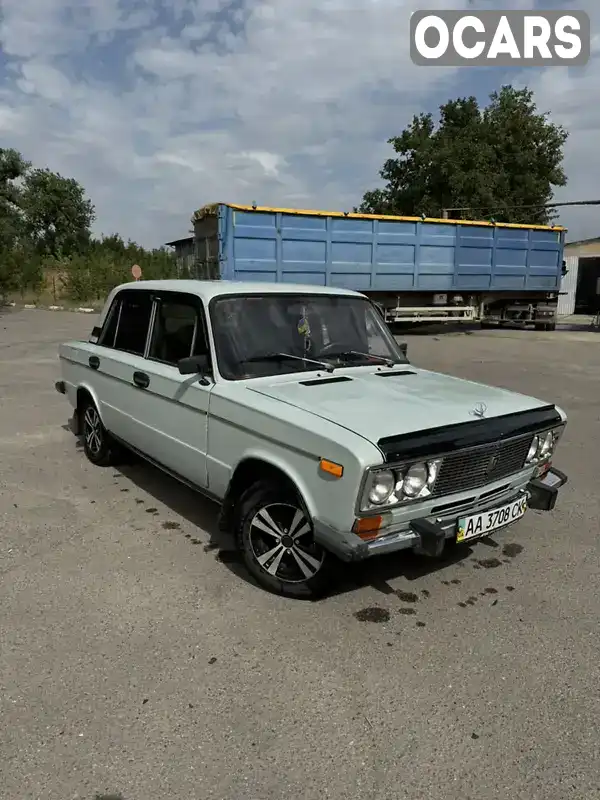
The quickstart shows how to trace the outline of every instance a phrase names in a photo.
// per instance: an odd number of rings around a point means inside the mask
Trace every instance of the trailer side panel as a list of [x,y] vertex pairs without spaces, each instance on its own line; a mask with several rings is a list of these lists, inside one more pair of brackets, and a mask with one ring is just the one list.
[[241,210],[223,205],[218,209],[222,257],[221,277],[232,280],[276,281],[336,286],[371,293],[463,292],[476,293],[495,291],[523,293],[557,291],[560,285],[564,234],[559,230],[494,226],[490,225],[369,219],[321,214]]

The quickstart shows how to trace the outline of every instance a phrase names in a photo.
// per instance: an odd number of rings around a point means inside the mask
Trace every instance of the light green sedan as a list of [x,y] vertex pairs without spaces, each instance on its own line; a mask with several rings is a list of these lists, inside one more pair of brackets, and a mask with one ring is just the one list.
[[551,511],[566,477],[551,465],[554,451],[566,424],[566,414],[557,407],[534,398],[413,367],[389,331],[375,305],[362,294],[340,289],[284,284],[170,280],[136,282],[114,288],[88,341],[65,342],[59,349],[62,378],[56,385],[74,407],[74,431],[82,437],[87,458],[99,467],[115,463],[126,447],[221,504],[220,525],[234,535],[249,571],[264,589],[297,598],[322,595],[332,585],[334,565],[407,549],[438,558],[447,545],[470,542],[516,523],[532,508]]

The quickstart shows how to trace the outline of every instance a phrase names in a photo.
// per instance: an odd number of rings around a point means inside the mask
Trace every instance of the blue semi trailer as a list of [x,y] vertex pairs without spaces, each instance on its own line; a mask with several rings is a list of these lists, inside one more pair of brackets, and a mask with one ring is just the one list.
[[479,321],[484,325],[517,323],[547,330],[555,328],[558,297],[563,269],[564,228],[472,221],[387,216],[308,210],[299,210],[218,203],[203,207],[194,214],[193,258],[195,275],[200,278],[303,283],[348,288],[363,292],[379,305],[388,324],[408,322]]

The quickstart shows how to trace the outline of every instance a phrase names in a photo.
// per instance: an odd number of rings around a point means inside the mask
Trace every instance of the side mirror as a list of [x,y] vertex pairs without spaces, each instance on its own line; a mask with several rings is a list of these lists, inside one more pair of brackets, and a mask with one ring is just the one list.
[[209,366],[209,360],[207,355],[198,355],[194,356],[188,357],[182,359],[177,362],[178,369],[180,374],[187,375],[204,374],[207,370]]

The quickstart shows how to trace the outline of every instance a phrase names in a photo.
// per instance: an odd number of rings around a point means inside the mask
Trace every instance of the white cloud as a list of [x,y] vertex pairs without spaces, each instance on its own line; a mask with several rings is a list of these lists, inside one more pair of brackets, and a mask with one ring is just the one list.
[[26,94],[37,95],[45,100],[60,102],[63,97],[71,95],[71,87],[70,82],[62,72],[50,65],[37,62],[32,59],[23,64],[21,71],[21,76],[16,82],[17,87]]
[[[434,108],[448,96],[479,90],[485,77],[478,71],[414,67],[408,53],[409,14],[423,3],[411,0],[261,0],[173,0],[4,0],[0,39],[8,64],[0,91],[0,143],[20,149],[30,160],[79,179],[96,205],[99,231],[117,230],[146,244],[158,244],[187,231],[192,210],[208,202],[219,200],[277,205],[350,209],[377,180],[377,171],[390,152],[385,140],[404,126],[413,113]],[[593,64],[576,75],[559,68],[531,74],[541,106],[567,122],[572,133],[567,152],[570,198],[593,194],[595,181],[590,175],[593,147],[600,124]],[[425,4],[431,8],[448,6],[444,0]],[[455,0],[452,7],[474,6]]]

